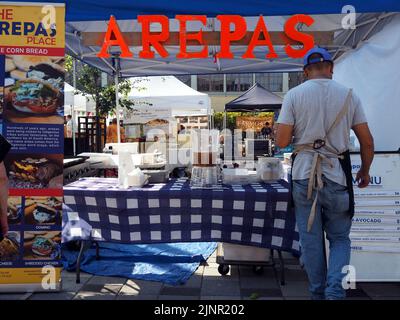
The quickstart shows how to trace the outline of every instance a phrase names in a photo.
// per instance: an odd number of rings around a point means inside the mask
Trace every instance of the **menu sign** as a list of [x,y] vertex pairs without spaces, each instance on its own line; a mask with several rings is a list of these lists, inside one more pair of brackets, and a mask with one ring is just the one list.
[[269,116],[260,117],[244,116],[240,116],[236,118],[236,124],[237,128],[244,130],[254,129],[257,132],[261,131],[261,130],[267,121],[272,127],[273,123],[273,118],[272,116],[268,117]]
[[172,116],[171,113],[171,109],[167,108],[147,107],[143,107],[135,108],[124,111],[124,124],[143,124],[152,126],[157,125],[163,125],[168,124]]
[[7,236],[0,244],[0,291],[55,290],[60,289],[61,260],[61,226],[63,183],[63,149],[64,61],[65,26],[65,7],[61,4],[48,4],[44,5],[29,3],[19,5],[15,3],[4,3],[0,4],[0,81],[0,111],[1,133],[13,146],[4,162],[8,174],[9,182],[8,214],[9,232]]

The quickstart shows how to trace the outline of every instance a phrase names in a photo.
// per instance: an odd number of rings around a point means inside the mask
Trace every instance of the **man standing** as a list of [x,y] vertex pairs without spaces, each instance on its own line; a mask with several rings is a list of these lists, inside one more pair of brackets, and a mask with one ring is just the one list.
[[178,131],[178,134],[186,134],[186,131],[185,126],[181,125],[180,126],[180,127]]
[[[310,289],[313,299],[327,299],[332,300],[345,298],[345,291],[342,286],[343,274],[343,267],[350,264],[350,240],[349,236],[354,208],[354,200],[349,149],[350,128],[354,131],[360,143],[362,166],[356,177],[358,187],[363,188],[369,185],[369,171],[374,155],[374,144],[360,100],[351,90],[332,80],[333,70],[333,61],[329,52],[321,48],[314,48],[307,53],[304,60],[304,72],[308,81],[289,91],[285,96],[278,122],[276,145],[282,148],[291,143],[293,138],[294,151],[292,175],[293,186],[292,190],[297,224],[299,230],[303,261],[310,284]],[[323,232],[326,232],[330,250],[328,267],[325,262]]]
[[72,138],[73,136],[73,131],[75,131],[73,120],[71,115],[69,115],[67,116],[66,131],[66,137],[68,138]]
[[269,122],[266,122],[261,130],[261,133],[264,138],[268,138],[272,133],[272,128],[270,126]]
[[[112,123],[107,127],[106,138],[106,143],[118,143],[118,131],[117,120],[115,117],[112,121]],[[120,137],[121,141],[119,142],[124,142],[125,136],[125,130],[121,125],[120,127]]]

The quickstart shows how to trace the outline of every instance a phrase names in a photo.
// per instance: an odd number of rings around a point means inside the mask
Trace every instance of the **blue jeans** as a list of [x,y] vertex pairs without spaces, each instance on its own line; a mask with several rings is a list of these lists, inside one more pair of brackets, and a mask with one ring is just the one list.
[[[347,188],[328,179],[323,176],[324,187],[319,192],[315,219],[310,232],[307,232],[307,224],[311,208],[315,194],[315,190],[311,200],[307,200],[307,192],[308,180],[293,180],[293,195],[297,225],[299,230],[301,248],[302,252],[301,258],[304,264],[310,284],[309,288],[313,299],[345,299],[345,291],[342,286],[342,280],[345,275],[342,271],[343,267],[349,265],[350,259],[350,240],[349,236],[351,225],[351,218],[347,211],[349,207],[349,197]],[[324,230],[329,242],[329,258],[328,269],[326,266],[323,248],[324,244]]]

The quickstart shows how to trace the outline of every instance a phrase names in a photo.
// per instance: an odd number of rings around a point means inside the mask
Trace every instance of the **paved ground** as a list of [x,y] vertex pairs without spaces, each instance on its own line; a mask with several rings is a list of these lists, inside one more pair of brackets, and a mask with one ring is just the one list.
[[[278,280],[277,270],[275,271],[271,268],[264,268],[264,274],[260,276],[254,274],[251,267],[232,267],[228,275],[222,276],[218,273],[216,261],[216,252],[206,262],[202,264],[185,285],[177,286],[171,286],[156,282],[137,280],[129,280],[124,278],[93,276],[89,274],[81,274],[81,284],[75,284],[75,273],[63,272],[63,290],[58,293],[50,293],[0,294],[0,300],[16,299],[21,300],[62,300],[79,299],[112,300],[213,300],[219,299],[236,300],[256,299],[261,300],[306,300],[310,299],[307,287],[307,279],[297,260],[289,256],[285,256],[286,272],[286,285],[281,286]],[[389,300],[400,300],[400,283],[363,283],[357,285],[357,289],[349,291],[347,299],[354,300]]]

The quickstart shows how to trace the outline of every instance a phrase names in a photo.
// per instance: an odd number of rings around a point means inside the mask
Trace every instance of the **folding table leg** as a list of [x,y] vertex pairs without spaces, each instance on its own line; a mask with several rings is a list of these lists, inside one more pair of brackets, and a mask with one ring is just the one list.
[[281,285],[285,285],[285,281],[284,266],[284,261],[282,256],[282,252],[279,250],[277,250],[279,258],[280,264],[280,272],[281,280],[280,278]]
[[271,261],[272,266],[275,266],[274,253],[274,249],[270,249],[270,253]]
[[76,283],[79,284],[80,282],[80,266],[81,260],[83,253],[85,245],[85,241],[83,240],[81,240],[80,243],[80,249],[77,260],[76,273]]

